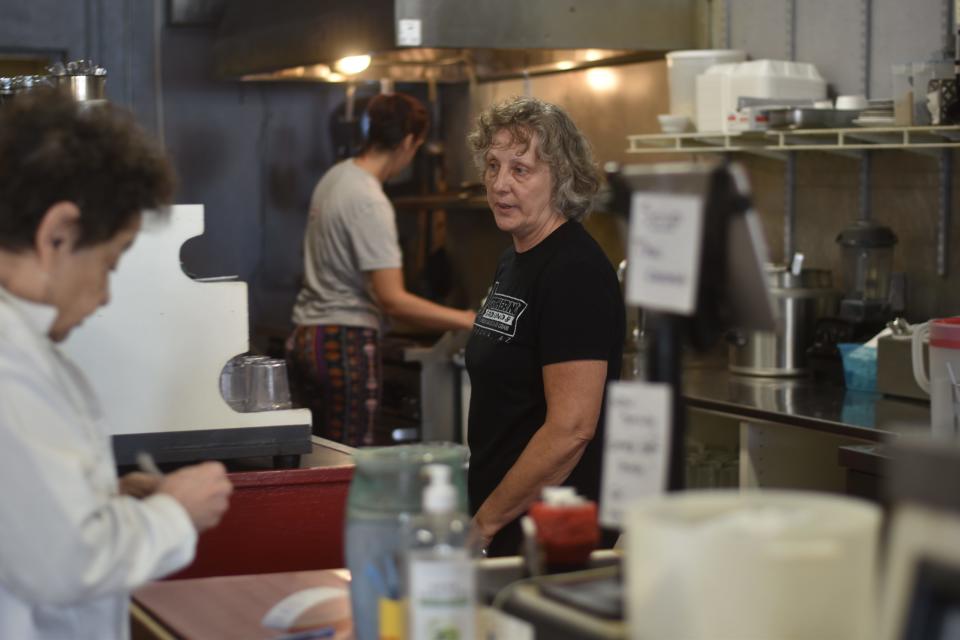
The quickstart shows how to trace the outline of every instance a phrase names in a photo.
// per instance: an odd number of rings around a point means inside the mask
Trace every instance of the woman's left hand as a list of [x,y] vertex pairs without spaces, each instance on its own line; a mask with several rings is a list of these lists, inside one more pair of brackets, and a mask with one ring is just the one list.
[[118,486],[118,490],[121,495],[128,495],[132,497],[140,499],[148,497],[154,493],[162,480],[162,476],[136,471],[123,476],[119,479]]
[[469,541],[470,547],[479,551],[482,555],[486,555],[486,550],[496,532],[485,532],[480,522],[475,516],[472,520]]

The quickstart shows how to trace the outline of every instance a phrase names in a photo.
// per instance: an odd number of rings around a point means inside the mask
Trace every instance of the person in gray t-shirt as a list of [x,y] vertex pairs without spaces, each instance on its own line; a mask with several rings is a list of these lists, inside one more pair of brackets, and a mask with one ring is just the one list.
[[383,182],[407,168],[425,138],[429,123],[425,106],[410,96],[398,93],[375,96],[368,107],[369,127],[367,140],[359,155],[336,164],[319,181],[312,196],[304,244],[304,282],[293,309],[294,332],[287,341],[287,357],[294,401],[311,409],[315,434],[354,446],[386,443],[376,430],[381,391],[380,332],[387,316],[432,329],[472,329],[474,312],[447,308],[407,292],[403,284],[401,251],[398,243],[394,209],[382,189]]

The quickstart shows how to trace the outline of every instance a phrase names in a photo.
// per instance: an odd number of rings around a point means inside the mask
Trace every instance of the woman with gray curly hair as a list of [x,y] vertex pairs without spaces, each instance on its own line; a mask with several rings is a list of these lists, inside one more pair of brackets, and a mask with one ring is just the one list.
[[489,555],[516,554],[521,540],[519,520],[546,485],[570,485],[591,500],[599,497],[604,394],[607,382],[619,377],[624,329],[624,306],[614,269],[605,254],[579,222],[589,213],[600,179],[587,141],[561,107],[533,98],[514,98],[483,111],[468,139],[486,186],[488,202],[498,228],[509,233],[514,243],[499,259],[490,294],[478,313],[465,355],[472,386],[468,430],[470,450],[469,491],[475,526]]

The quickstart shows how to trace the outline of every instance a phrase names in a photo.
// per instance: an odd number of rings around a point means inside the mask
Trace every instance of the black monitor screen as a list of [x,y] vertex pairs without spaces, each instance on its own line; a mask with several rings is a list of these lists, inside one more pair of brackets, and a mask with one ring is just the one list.
[[945,565],[928,559],[919,561],[902,640],[960,640],[960,568]]

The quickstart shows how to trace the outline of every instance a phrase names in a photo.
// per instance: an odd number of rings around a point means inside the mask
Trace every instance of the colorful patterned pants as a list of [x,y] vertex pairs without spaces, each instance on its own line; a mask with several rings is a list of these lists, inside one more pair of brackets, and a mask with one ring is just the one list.
[[286,353],[293,404],[311,409],[314,434],[352,446],[364,446],[389,444],[389,434],[378,432],[382,379],[379,332],[373,329],[338,325],[296,326],[286,345]]

